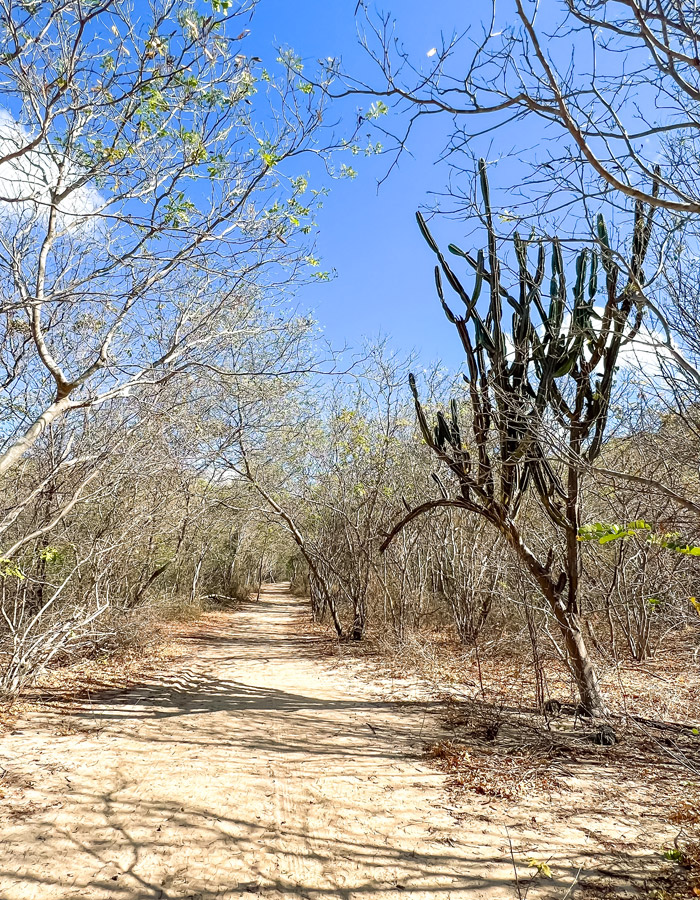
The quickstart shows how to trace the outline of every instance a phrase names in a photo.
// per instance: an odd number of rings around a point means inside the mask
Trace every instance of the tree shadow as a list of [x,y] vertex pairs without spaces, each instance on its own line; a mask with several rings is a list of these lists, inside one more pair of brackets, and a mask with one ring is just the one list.
[[[57,804],[29,814],[19,836],[6,838],[0,859],[0,897],[135,900],[142,898],[217,900],[244,896],[302,897],[313,900],[329,897],[489,898],[504,900],[520,896],[505,832],[507,804],[496,804],[477,818],[478,805],[470,804],[471,817],[458,825],[447,816],[435,817],[423,793],[409,792],[410,778],[444,777],[414,764],[428,742],[459,732],[437,720],[446,707],[442,700],[387,700],[365,685],[356,690],[320,665],[310,667],[312,678],[294,680],[301,656],[318,657],[316,637],[288,631],[299,607],[280,592],[277,597],[243,605],[228,628],[195,630],[186,639],[193,652],[177,665],[116,696],[113,690],[91,692],[90,700],[55,712],[89,733],[85,738],[58,748],[52,758],[65,764],[67,785],[54,786]],[[554,879],[530,883],[526,855],[532,843],[517,826],[511,828],[519,875],[532,890],[529,896],[563,897],[584,865],[585,896],[606,896],[595,885],[619,898],[631,883],[645,883],[658,874],[649,856],[626,849],[583,848],[551,863]],[[460,729],[476,755],[485,748],[478,708]],[[187,798],[192,766],[201,778],[212,780],[201,801]],[[290,791],[286,817],[272,814],[268,791]],[[313,828],[302,813],[305,804],[318,817]],[[504,728],[502,751],[512,755],[511,738]],[[237,794],[240,776],[248,776],[246,796]],[[601,811],[598,822],[615,824],[614,814]],[[385,794],[377,801],[372,788],[379,778]],[[332,784],[345,783],[343,798],[333,796]],[[562,797],[560,807],[575,810],[575,801]],[[330,787],[313,791],[330,774]],[[531,809],[523,803],[517,814],[530,815]]]
[[[184,809],[170,801],[126,804],[120,797],[119,793],[75,794],[74,802],[98,812],[100,822],[91,831],[55,829],[40,834],[30,871],[0,869],[0,883],[9,891],[19,884],[37,897],[182,900],[186,898],[209,900],[249,896],[324,898],[380,897],[435,898],[516,898],[529,886],[546,887],[546,896],[559,897],[577,881],[581,892],[572,890],[571,896],[626,896],[630,885],[640,887],[658,883],[658,865],[644,855],[583,852],[573,861],[552,861],[552,878],[543,883],[516,852],[493,853],[480,845],[484,837],[471,831],[445,843],[435,840],[429,848],[416,849],[399,840],[351,839],[326,831],[311,834],[294,827],[219,814],[195,805]],[[503,836],[495,838],[491,846],[504,845]],[[70,858],[70,872],[60,861]]]

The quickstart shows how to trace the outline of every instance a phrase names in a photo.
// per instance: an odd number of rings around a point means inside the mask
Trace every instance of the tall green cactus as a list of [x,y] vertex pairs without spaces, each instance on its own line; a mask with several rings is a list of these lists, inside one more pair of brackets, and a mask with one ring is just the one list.
[[[579,529],[580,484],[585,468],[601,453],[620,351],[639,331],[644,309],[644,264],[651,236],[653,210],[636,204],[630,256],[625,266],[612,249],[603,215],[598,216],[596,238],[575,257],[575,280],[570,291],[561,243],[557,237],[532,241],[515,234],[512,241],[517,267],[517,291],[505,287],[492,213],[486,166],[480,159],[478,171],[487,241],[486,252],[469,253],[450,243],[448,251],[466,264],[474,279],[471,293],[441,250],[420,213],[416,214],[419,228],[437,259],[434,282],[443,310],[459,335],[465,354],[471,436],[461,421],[457,402],[451,402],[449,416],[439,411],[431,428],[419,399],[415,379],[410,377],[418,421],[424,440],[453,474],[459,494],[450,498],[439,478],[441,497],[412,511],[394,527],[384,546],[413,518],[438,506],[457,506],[484,516],[505,535],[541,588],[560,624],[584,704],[598,711],[603,707],[578,623]],[[564,534],[566,551],[555,569],[553,555],[542,561],[529,549],[517,517],[524,497],[532,489],[550,523]],[[458,314],[445,297],[444,280],[465,308]],[[596,311],[600,268],[604,273],[602,312]],[[509,330],[504,325],[504,302],[513,310]],[[488,286],[488,298],[481,299],[484,285]]]
[[[458,477],[463,499],[476,498],[506,515],[515,515],[526,487],[532,483],[553,523],[565,527],[563,504],[568,495],[561,475],[550,462],[551,452],[542,436],[544,418],[553,417],[568,434],[580,467],[600,454],[620,348],[636,334],[642,311],[643,265],[651,234],[651,212],[636,204],[632,254],[627,265],[625,288],[618,292],[622,269],[610,246],[606,225],[601,214],[597,220],[597,243],[580,251],[575,261],[575,281],[569,297],[561,241],[537,241],[534,267],[530,259],[532,242],[515,233],[513,243],[518,269],[517,297],[502,284],[485,165],[481,159],[479,173],[488,237],[488,269],[483,251],[473,255],[450,243],[448,251],[467,262],[474,275],[473,290],[469,292],[437,245],[421,213],[416,214],[420,230],[439,261],[434,270],[437,293],[448,320],[456,327],[466,355],[467,375],[473,418],[473,444],[467,449],[453,406],[453,425],[450,429],[441,413],[433,434],[428,434],[413,380],[411,384],[426,442],[442,456]],[[443,277],[464,305],[464,313],[456,314],[445,299]],[[605,304],[601,315],[595,309],[600,265],[605,273]],[[510,348],[503,326],[503,300],[511,307]],[[489,287],[488,306],[480,311],[479,302],[484,281]],[[543,288],[548,255],[550,268],[548,302]],[[494,439],[500,447],[497,460],[493,456]],[[472,465],[472,455],[478,456],[478,465]]]

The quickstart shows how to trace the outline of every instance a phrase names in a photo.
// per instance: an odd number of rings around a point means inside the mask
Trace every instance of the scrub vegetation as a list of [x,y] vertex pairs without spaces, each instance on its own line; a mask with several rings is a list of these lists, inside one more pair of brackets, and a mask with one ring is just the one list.
[[[401,23],[360,1],[356,12],[370,73],[347,72],[336,56],[311,66],[287,49],[267,61],[247,53],[256,2],[0,0],[0,690],[7,729],[48,696],[81,697],[91,683],[120,687],[180,663],[162,649],[203,624],[203,642],[228,629],[241,608],[263,649],[281,608],[280,640],[301,631],[356,678],[418,682],[446,732],[423,741],[427,764],[447,773],[450,792],[512,801],[563,790],[557,761],[569,754],[621,771],[664,771],[674,781],[666,817],[678,834],[653,850],[666,868],[644,876],[648,897],[700,896],[700,587],[699,12],[689,0],[564,0],[484,4],[484,20],[415,60],[400,42]],[[382,338],[340,353],[321,344],[316,322],[293,301],[300,286],[329,280],[314,243],[332,179],[362,177],[362,156],[386,156],[388,178],[426,119],[447,126],[451,221],[429,207],[416,213],[425,259],[386,259],[386,266],[434,266],[436,316],[446,316],[465,363],[458,372],[423,361]],[[521,898],[545,889],[558,859],[533,855],[523,874],[509,835],[507,891]],[[530,143],[512,150],[524,175],[518,186],[502,182],[494,146],[514,121]],[[574,896],[584,883],[583,865],[562,875],[554,896]],[[307,614],[306,625],[289,612],[290,595]],[[207,679],[219,671],[209,644]]]

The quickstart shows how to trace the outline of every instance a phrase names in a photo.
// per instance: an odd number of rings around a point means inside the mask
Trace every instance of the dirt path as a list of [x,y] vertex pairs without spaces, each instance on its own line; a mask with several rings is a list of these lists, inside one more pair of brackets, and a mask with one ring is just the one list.
[[[26,788],[24,814],[2,822],[3,840],[0,852],[0,896],[5,900],[67,898],[231,898],[253,893],[275,897],[479,897],[512,882],[507,859],[482,852],[478,863],[466,860],[441,787],[442,777],[420,762],[420,728],[426,712],[425,703],[387,703],[361,680],[351,679],[319,658],[312,640],[298,637],[299,604],[279,589],[269,588],[260,600],[228,616],[225,631],[204,635],[185,665],[111,701],[93,702],[71,716],[77,732],[57,736],[55,720],[26,726],[3,739],[0,761]],[[478,844],[501,845],[503,833],[481,834]]]
[[[323,659],[316,638],[305,632],[306,609],[282,590],[268,587],[260,600],[229,614],[216,614],[198,623],[189,642],[193,651],[135,690],[77,705],[67,715],[56,712],[20,725],[0,741],[0,763],[21,797],[20,805],[0,804],[0,900],[135,900],[142,897],[208,900],[250,896],[296,898],[444,898],[448,900],[510,900],[517,897],[506,827],[526,877],[528,856],[550,861],[556,877],[533,884],[527,897],[564,897],[580,865],[604,878],[603,892],[574,891],[571,896],[644,896],[644,869],[657,858],[662,835],[648,815],[648,801],[639,788],[623,788],[626,808],[620,809],[619,775],[606,767],[569,781],[553,803],[538,797],[513,803],[474,793],[452,802],[444,790],[444,777],[423,761],[424,744],[443,737],[435,714],[442,704],[404,690],[400,700],[389,699],[392,682],[358,677],[354,664]],[[636,869],[640,882],[630,895],[626,890]]]

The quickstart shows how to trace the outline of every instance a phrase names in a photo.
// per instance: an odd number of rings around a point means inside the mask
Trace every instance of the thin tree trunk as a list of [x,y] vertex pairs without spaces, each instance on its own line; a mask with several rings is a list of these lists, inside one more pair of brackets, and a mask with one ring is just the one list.
[[250,482],[266,501],[285,523],[306,561],[312,574],[316,577],[331,615],[336,633],[341,639],[345,636],[338,614],[337,609],[326,584],[325,580],[321,575],[312,556],[307,549],[305,539],[293,519],[255,479],[249,465],[248,460],[241,445],[242,454],[245,466],[245,473]]
[[605,715],[606,709],[600,689],[595,668],[591,662],[581,628],[578,615],[564,600],[562,594],[566,586],[555,583],[547,570],[523,541],[515,525],[511,522],[504,532],[509,542],[526,565],[538,584],[556,619],[564,640],[569,667],[577,687],[582,707],[593,716]]
[[52,423],[63,415],[73,405],[67,396],[54,401],[32,424],[22,437],[7,449],[4,453],[0,454],[0,477],[10,470],[34,444],[41,435]]
[[581,628],[579,618],[575,613],[567,612],[560,597],[552,605],[553,611],[563,635],[570,667],[577,686],[582,708],[592,716],[604,715],[606,711],[605,704],[601,694],[596,672],[589,656]]
[[261,554],[259,566],[258,581],[258,585],[256,601],[260,601],[262,581],[263,559],[263,555]]

